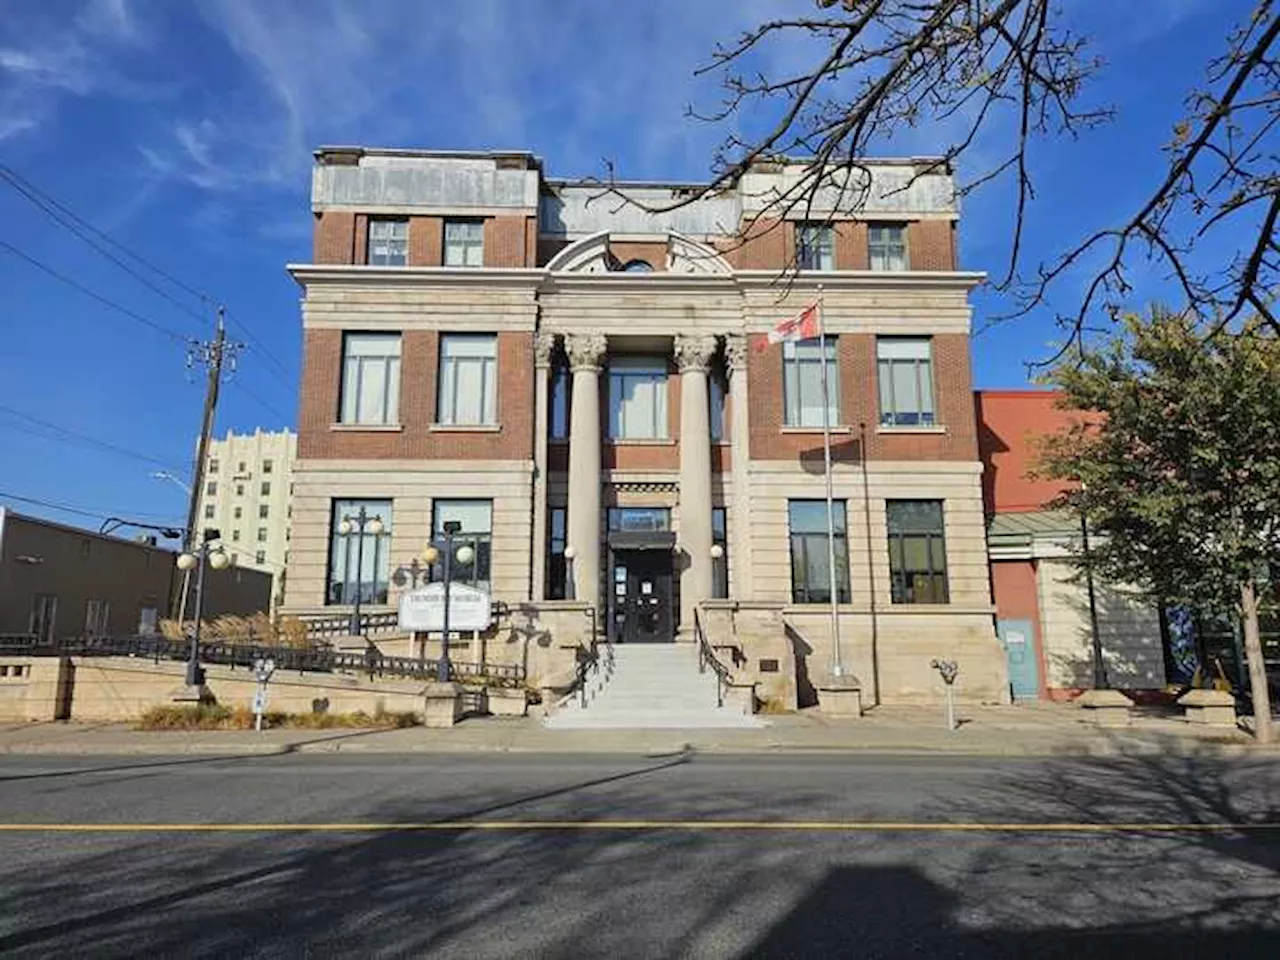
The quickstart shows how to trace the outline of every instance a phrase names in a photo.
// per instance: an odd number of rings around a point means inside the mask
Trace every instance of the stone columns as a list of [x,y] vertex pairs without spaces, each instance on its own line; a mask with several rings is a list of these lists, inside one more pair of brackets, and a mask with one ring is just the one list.
[[599,608],[600,595],[601,442],[599,399],[599,373],[608,342],[602,334],[566,335],[566,348],[572,373],[572,388],[570,416],[567,541],[577,554],[572,562],[575,598]]
[[675,339],[675,357],[681,378],[681,396],[679,462],[679,541],[689,564],[681,576],[681,633],[691,637],[694,626],[694,611],[699,601],[711,598],[713,581],[711,549],[713,542],[711,514],[712,509],[710,438],[708,383],[708,366],[717,346],[716,339],[713,335],[677,335]]
[[532,575],[530,585],[530,600],[537,601],[545,598],[547,518],[547,466],[549,374],[556,338],[554,333],[541,332],[534,335],[535,393],[535,429],[532,537]]
[[730,555],[731,596],[738,600],[752,600],[754,592],[750,506],[751,502],[749,470],[750,450],[750,427],[748,404],[747,351],[746,336],[731,333],[724,338],[725,357],[730,383],[730,424],[732,500],[728,507],[728,535]]

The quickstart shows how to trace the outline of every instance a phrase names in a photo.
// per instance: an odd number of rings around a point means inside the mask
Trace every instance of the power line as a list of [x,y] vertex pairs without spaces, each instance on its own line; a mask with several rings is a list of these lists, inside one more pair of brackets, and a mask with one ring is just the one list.
[[185,344],[188,338],[177,331],[121,305],[70,278],[29,255],[6,241],[0,239],[0,246],[58,280],[112,309],[146,326],[178,343]]
[[258,395],[245,385],[243,381],[233,377],[228,379],[228,384],[234,385],[242,392],[250,398],[255,401],[263,408],[282,421],[286,426],[289,422],[290,418],[277,409]]
[[69,443],[82,443],[104,451],[160,466],[178,470],[182,470],[171,462],[163,460],[101,440],[35,417],[4,405],[0,405],[1,412],[55,432],[56,436],[50,436],[30,430],[28,432],[46,439]]
[[120,513],[130,513],[135,517],[141,519],[149,519],[172,520],[172,516],[163,514],[137,513],[130,511],[95,511],[87,508],[22,496],[0,490],[0,499],[9,500],[43,507],[71,514],[100,520],[109,518]]
[[234,317],[229,317],[231,323],[238,327],[241,332],[264,358],[271,362],[286,379],[292,380],[293,376],[284,364],[256,337],[252,333],[244,322]]
[[145,258],[126,247],[89,223],[8,166],[0,164],[0,176],[25,198],[48,216],[157,294],[204,324],[209,322],[209,317],[194,310],[140,273],[105,246],[104,243],[147,268],[208,306],[215,306],[212,298],[190,286]]

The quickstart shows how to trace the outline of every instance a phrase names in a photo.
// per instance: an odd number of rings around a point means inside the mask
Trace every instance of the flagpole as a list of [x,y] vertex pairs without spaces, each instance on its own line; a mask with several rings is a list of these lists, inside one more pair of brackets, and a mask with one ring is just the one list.
[[838,677],[843,676],[843,672],[838,605],[839,601],[835,560],[834,534],[835,530],[831,446],[831,431],[830,396],[827,368],[823,284],[818,284],[818,312],[821,384],[823,399],[824,470],[827,520],[827,533],[831,630],[833,647],[832,662],[832,675]]

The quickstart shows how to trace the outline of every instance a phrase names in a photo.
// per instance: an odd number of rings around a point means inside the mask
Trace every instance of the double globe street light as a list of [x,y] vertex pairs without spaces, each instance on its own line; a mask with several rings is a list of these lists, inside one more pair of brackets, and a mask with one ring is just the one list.
[[187,688],[199,688],[203,683],[203,673],[198,664],[200,630],[203,613],[203,590],[206,566],[210,566],[217,571],[227,568],[232,561],[220,543],[220,531],[214,528],[207,528],[203,531],[200,544],[193,552],[189,550],[179,555],[176,561],[177,568],[185,574],[197,569],[194,621],[192,630],[185,680]]
[[355,515],[344,515],[337,528],[338,534],[346,539],[347,546],[346,555],[348,573],[350,569],[350,545],[352,536],[356,538],[355,598],[349,625],[349,636],[360,636],[361,618],[360,612],[363,590],[363,548],[366,532],[378,538],[385,530],[385,526],[379,515],[370,515],[362,505]]

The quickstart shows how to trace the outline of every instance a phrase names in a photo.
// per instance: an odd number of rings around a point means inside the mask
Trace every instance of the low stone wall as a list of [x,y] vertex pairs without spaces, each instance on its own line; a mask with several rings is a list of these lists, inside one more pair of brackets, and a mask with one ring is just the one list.
[[66,658],[9,656],[0,655],[0,722],[49,721],[62,718],[66,710],[67,681],[69,664]]
[[782,616],[782,604],[764,602],[707,601],[700,613],[708,641],[716,651],[722,662],[732,670],[735,681],[754,684],[755,697],[765,711],[794,711],[798,705],[797,680],[797,660],[793,646],[787,636]]

